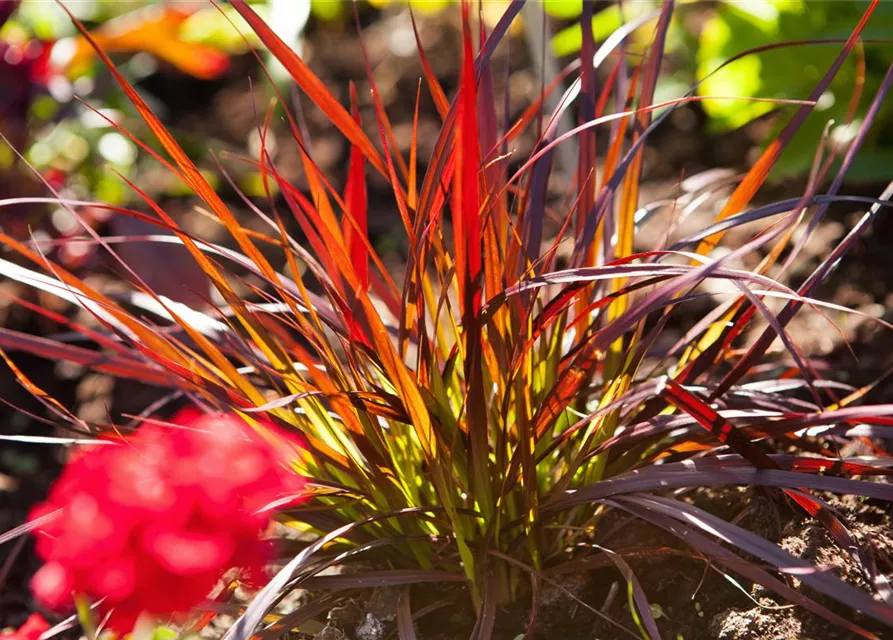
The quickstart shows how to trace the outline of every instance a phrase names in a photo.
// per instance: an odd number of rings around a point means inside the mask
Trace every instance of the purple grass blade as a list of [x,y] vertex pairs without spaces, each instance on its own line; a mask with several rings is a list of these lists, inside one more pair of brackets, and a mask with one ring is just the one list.
[[62,509],[57,509],[16,527],[0,535],[0,545],[4,544],[19,537],[29,533],[37,528],[42,526],[62,515]]
[[799,203],[805,206],[820,205],[828,205],[840,202],[871,204],[880,207],[893,207],[892,203],[886,198],[875,198],[860,196],[836,195],[816,195],[803,204],[801,198],[792,198],[761,206],[729,217],[719,222],[713,224],[675,243],[669,250],[681,250],[717,233],[724,232],[743,225],[793,211]]
[[873,600],[870,595],[821,570],[810,563],[794,556],[774,543],[682,501],[652,496],[639,495],[631,499],[638,505],[693,526],[719,538],[729,545],[760,558],[785,573],[795,574],[803,582],[812,588],[849,606],[893,628],[893,607]]
[[484,583],[483,595],[483,599],[477,621],[469,640],[492,640],[495,625],[498,600],[498,583],[492,570],[488,574]]
[[806,356],[781,324],[759,297],[752,292],[743,283],[736,283],[737,287],[760,314],[767,323],[769,327],[781,341],[793,359],[807,383],[808,387],[817,406],[821,406],[822,401],[815,386],[815,382],[819,376],[806,358]]
[[289,631],[321,615],[325,614],[340,603],[352,592],[341,591],[325,594],[316,598],[310,602],[287,614],[258,633],[256,637],[260,640],[274,640],[287,635]]
[[619,501],[605,501],[605,503],[619,508],[672,534],[704,555],[751,580],[774,591],[791,602],[800,606],[838,626],[849,630],[864,638],[876,638],[876,636],[829,610],[768,573],[752,562],[747,561],[690,527],[673,518],[648,508],[633,497]]
[[397,636],[399,640],[416,640],[417,638],[414,628],[410,597],[412,595],[408,587],[401,591],[398,598],[396,616]]
[[509,5],[489,35],[486,41],[482,47],[475,62],[477,75],[479,79],[485,65],[489,64],[490,59],[508,31],[512,23],[523,8],[526,0],[511,0]]
[[385,587],[427,583],[463,583],[467,580],[460,574],[442,571],[426,570],[382,570],[309,577],[301,582],[301,588],[322,589],[368,588]]
[[[875,97],[846,154],[836,177],[828,191],[828,195],[835,195],[864,141],[871,125],[880,108],[887,93],[893,83],[893,64],[891,64]],[[874,207],[847,235],[807,279],[799,289],[799,293],[806,296],[827,276],[853,244],[867,229],[873,217]],[[745,354],[725,377],[715,391],[713,397],[717,397],[727,390],[764,354],[774,340],[771,330],[765,330]],[[783,327],[794,317],[803,304],[791,300],[778,315],[779,322]],[[828,204],[821,204],[812,221],[817,222],[827,209]],[[892,193],[881,199],[888,199]]]
[[[593,10],[592,3],[583,3],[583,10],[580,16],[580,24],[582,32],[582,45],[580,53],[581,65],[580,83],[581,87],[578,115],[578,126],[596,118],[596,67],[588,62],[594,59],[594,40],[592,30],[592,18]],[[580,132],[577,169],[577,186],[578,200],[577,207],[581,214],[590,210],[593,204],[592,197],[597,181],[596,164],[596,129],[588,129]],[[578,228],[583,216],[578,214],[575,218]],[[573,210],[568,215],[574,215]]]
[[227,631],[222,640],[249,640],[269,609],[276,601],[298,570],[308,565],[313,557],[321,548],[335,540],[353,531],[371,523],[407,515],[430,513],[432,509],[420,508],[408,508],[393,512],[376,515],[354,522],[342,525],[310,544],[285,565],[255,597],[243,613]]
[[[739,486],[756,485],[785,489],[802,488],[846,494],[857,495],[893,503],[893,486],[889,485],[846,478],[788,471],[777,469],[756,469],[751,466],[732,467],[716,469],[701,469],[696,466],[664,472],[664,465],[650,471],[638,470],[565,492],[564,496],[558,496],[541,508],[544,513],[555,512],[609,497],[636,492],[723,485],[735,485]],[[690,464],[694,465],[695,461],[687,461],[679,464]]]
[[601,550],[617,567],[632,590],[637,610],[641,620],[641,624],[647,632],[650,640],[661,640],[661,636],[652,612],[651,605],[638,579],[627,561],[620,555],[606,548],[594,544],[594,548]]
[[[538,159],[534,165],[530,182],[530,190],[526,209],[524,213],[522,233],[524,250],[527,259],[533,262],[537,262],[540,256],[540,248],[542,241],[548,180],[551,173],[553,161],[553,151],[549,151]],[[520,263],[519,268],[522,273],[527,270],[526,265]],[[540,267],[534,264],[534,273],[538,273]]]

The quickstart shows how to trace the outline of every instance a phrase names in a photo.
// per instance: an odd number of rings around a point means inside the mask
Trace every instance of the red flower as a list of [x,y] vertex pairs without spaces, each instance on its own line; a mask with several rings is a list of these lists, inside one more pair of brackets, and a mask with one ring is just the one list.
[[283,437],[268,423],[270,433],[281,438],[283,446],[272,446],[236,415],[206,415],[190,408],[179,413],[172,421],[181,427],[146,424],[123,443],[89,447],[71,460],[45,502],[32,512],[31,520],[55,513],[36,529],[38,554],[47,562],[32,578],[31,589],[40,602],[51,609],[71,608],[74,592],[103,600],[102,613],[111,612],[108,626],[121,633],[129,632],[140,613],[170,615],[187,612],[209,595],[224,573],[235,567],[256,581],[269,557],[270,545],[261,538],[270,514],[263,508],[281,498],[300,496],[304,480],[288,467],[286,453],[294,453],[294,441]]
[[5,633],[0,633],[0,640],[37,640],[42,634],[50,629],[49,623],[39,614],[32,614],[22,626],[18,630]]

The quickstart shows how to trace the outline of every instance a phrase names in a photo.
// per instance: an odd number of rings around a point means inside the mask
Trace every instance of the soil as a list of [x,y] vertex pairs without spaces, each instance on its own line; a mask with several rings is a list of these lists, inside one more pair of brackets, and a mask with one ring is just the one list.
[[[722,573],[681,547],[674,537],[648,525],[628,526],[628,516],[611,511],[593,541],[625,556],[649,598],[662,637],[689,640],[748,640],[758,638],[776,640],[848,640],[859,636],[837,628],[800,607],[794,607],[761,586]],[[607,567],[583,572],[549,575],[538,591],[532,638],[540,640],[555,638],[609,640],[638,635],[630,614],[624,578],[615,569]],[[777,543],[797,557],[807,559],[853,585],[865,587],[864,577],[852,561],[844,557],[819,525],[799,515],[789,503],[747,488],[698,492],[687,498],[695,505],[726,518]],[[308,624],[314,633],[291,632],[291,639],[322,640],[381,640],[395,637],[399,588],[379,588],[355,595]],[[418,640],[453,640],[472,636],[475,619],[464,587],[420,585],[409,589]],[[879,565],[889,567],[893,557],[893,530],[889,511],[882,505],[827,496],[829,504],[837,510],[859,544],[871,549]],[[503,640],[524,637],[531,619],[531,601],[529,593],[514,606],[498,610],[493,638]],[[805,589],[821,605],[885,638],[891,636],[874,621],[837,604],[833,600]],[[301,595],[302,604],[321,595],[312,592]],[[788,579],[796,587],[796,578]]]
[[[802,639],[825,640],[854,637],[742,580],[735,583],[691,554],[674,538],[646,524],[624,527],[623,515],[610,512],[595,542],[625,553],[651,602],[663,637],[688,640]],[[194,140],[212,139],[211,148],[245,153],[257,124],[254,105],[266,105],[267,97],[255,82],[253,90],[244,78],[260,76],[250,57],[237,60],[226,82],[200,83],[182,78],[163,66],[140,87],[152,93],[172,130]],[[533,637],[612,640],[628,635],[603,620],[605,615],[637,635],[628,606],[624,578],[613,567],[557,576],[538,593]],[[750,161],[748,152],[765,129],[765,121],[718,139],[703,134],[704,115],[694,106],[680,111],[655,138],[646,160],[644,199],[672,196],[679,178],[718,165],[741,172]],[[687,498],[700,507],[738,523],[857,585],[865,579],[815,524],[802,518],[784,500],[753,490],[697,491]],[[119,418],[139,412],[159,397],[153,390],[16,354],[15,361],[33,382],[87,419]],[[883,219],[818,292],[820,298],[855,307],[889,320],[891,254],[886,239],[893,230],[893,220]],[[821,330],[798,318],[792,325],[792,336],[806,350],[825,355],[843,381],[863,385],[889,369],[893,335],[865,322],[848,320],[843,328],[849,347],[824,326]],[[30,507],[44,496],[62,463],[63,451],[45,445],[4,442],[0,451],[0,533],[22,524]],[[395,53],[390,34],[406,25],[391,15],[364,28],[364,37],[381,93],[403,152],[408,149],[417,83],[422,71],[415,57]],[[395,637],[397,589],[382,589],[358,594],[309,623],[310,633],[291,632],[290,637],[320,640],[382,640]],[[358,81],[361,94],[368,92],[359,44],[352,26],[342,30],[312,24],[305,53],[313,69],[342,102],[346,102],[349,80]],[[452,640],[471,636],[475,619],[464,587],[412,586],[410,593],[419,640]],[[0,553],[0,628],[20,625],[34,608],[26,584],[38,564],[28,539],[5,544]],[[828,501],[839,510],[859,543],[869,544],[884,571],[893,569],[893,534],[888,507],[879,504],[841,501],[829,496]],[[7,368],[0,366],[0,429],[5,435],[58,435],[54,429],[23,412],[46,415],[40,403],[21,387]],[[400,264],[405,248],[391,230],[400,224],[385,183],[370,181],[370,230],[374,244],[393,264]],[[315,161],[341,185],[348,149],[341,138],[303,98]],[[421,20],[421,38],[448,94],[456,85],[456,31],[450,24]],[[511,104],[516,113],[538,90],[520,41],[512,42]],[[833,208],[806,250],[813,264],[851,224],[852,209]],[[0,326],[49,336],[61,328],[12,306],[0,295]],[[187,226],[213,241],[223,241],[220,231],[195,212],[190,198],[167,197],[162,204]],[[509,640],[524,634],[531,616],[530,597],[498,613],[495,638]],[[420,106],[420,159],[429,158],[439,125],[432,102],[423,88]],[[283,175],[303,185],[299,159],[282,128],[273,130],[281,137],[275,160]],[[888,638],[872,621],[816,595],[826,607]],[[233,192],[223,187],[220,192],[248,224],[259,224]],[[363,105],[364,124],[373,140],[379,139],[372,110]],[[85,266],[94,277],[109,279],[108,264],[94,263]],[[874,389],[870,399],[881,402],[891,394],[889,383]],[[646,243],[663,229],[658,219],[639,238]],[[635,551],[667,548],[664,555],[644,559]],[[0,283],[6,294],[29,295],[11,283]],[[528,152],[533,140],[523,139],[517,144],[519,157]],[[779,186],[782,193],[798,195],[801,184]],[[158,170],[147,166],[142,177],[152,185]],[[321,595],[310,591],[299,595],[303,603]],[[494,59],[497,69],[508,62],[503,52]],[[53,306],[52,299],[36,296],[33,301]],[[864,193],[875,196],[880,190],[866,184]]]
[[[662,637],[690,640],[746,640],[758,638],[776,640],[845,640],[859,636],[834,627],[802,608],[794,607],[761,586],[722,573],[680,547],[676,538],[648,525],[627,526],[629,517],[612,511],[599,529],[608,535],[594,537],[598,544],[616,550],[627,558],[647,594]],[[606,567],[585,572],[551,575],[538,593],[532,638],[589,638],[604,640],[637,635],[625,594],[625,580],[615,569]],[[819,525],[798,515],[787,503],[748,489],[728,489],[720,491],[699,491],[689,498],[693,504],[728,519],[777,543],[797,557],[807,559],[852,584],[865,587],[864,578],[853,562],[844,557]],[[395,636],[396,604],[400,591],[395,588],[380,588],[352,598],[313,622],[323,627],[314,633],[293,633],[291,637],[318,640],[378,640]],[[413,611],[420,612],[414,624],[418,640],[448,640],[470,637],[475,621],[464,587],[422,586],[410,588]],[[881,505],[828,497],[829,504],[837,510],[859,544],[870,548],[881,566],[888,566],[893,559],[893,534],[889,512]],[[497,611],[494,639],[507,640],[525,636],[531,617],[530,594],[516,605]],[[886,632],[870,619],[849,611],[821,594],[808,593],[826,608],[886,638]]]

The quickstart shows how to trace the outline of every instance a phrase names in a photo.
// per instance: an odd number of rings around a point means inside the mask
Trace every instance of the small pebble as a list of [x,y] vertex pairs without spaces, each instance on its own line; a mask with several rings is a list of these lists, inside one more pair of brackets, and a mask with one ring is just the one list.
[[380,621],[368,612],[365,619],[356,629],[357,640],[383,640],[385,633],[384,627]]

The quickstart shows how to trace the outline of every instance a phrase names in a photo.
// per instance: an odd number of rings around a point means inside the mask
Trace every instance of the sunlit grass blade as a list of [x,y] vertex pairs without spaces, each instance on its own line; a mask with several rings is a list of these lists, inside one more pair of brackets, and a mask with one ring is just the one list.
[[384,163],[379,154],[363,131],[350,115],[331,94],[322,81],[316,76],[296,53],[290,49],[244,0],[232,0],[232,4],[269,49],[289,72],[296,82],[325,114],[329,119],[363,154],[370,163],[374,167],[383,175],[387,175]]

